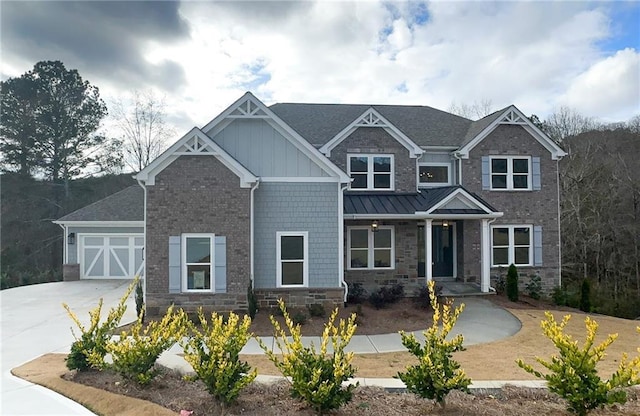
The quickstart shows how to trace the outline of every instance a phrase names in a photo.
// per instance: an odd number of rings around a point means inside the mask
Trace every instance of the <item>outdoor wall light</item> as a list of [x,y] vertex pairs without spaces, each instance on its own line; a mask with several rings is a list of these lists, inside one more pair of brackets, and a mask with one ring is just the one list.
[[446,220],[445,219],[442,223],[442,226],[446,228],[447,227],[449,226],[449,222]]
[[374,220],[371,225],[372,232],[374,232],[378,231],[378,227],[379,225],[377,220]]
[[75,244],[75,240],[76,234],[74,233],[69,233],[68,236],[68,244],[72,245]]

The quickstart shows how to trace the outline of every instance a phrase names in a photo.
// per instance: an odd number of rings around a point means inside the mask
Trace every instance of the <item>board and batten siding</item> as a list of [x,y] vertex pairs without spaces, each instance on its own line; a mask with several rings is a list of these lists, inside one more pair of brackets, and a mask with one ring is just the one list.
[[68,258],[66,263],[71,264],[77,264],[79,260],[78,257],[78,246],[80,242],[77,234],[97,234],[101,235],[114,234],[144,234],[144,227],[79,227],[69,226],[66,233],[75,233],[76,237],[75,244],[68,244],[67,247],[68,251],[67,254]]
[[255,193],[255,260],[254,283],[256,288],[276,288],[276,231],[308,231],[309,277],[309,288],[339,288],[338,207],[338,184],[334,183],[262,183]]
[[263,120],[243,119],[245,120],[235,120],[212,138],[221,147],[235,159],[257,176],[264,177],[329,177],[327,173],[268,123]]

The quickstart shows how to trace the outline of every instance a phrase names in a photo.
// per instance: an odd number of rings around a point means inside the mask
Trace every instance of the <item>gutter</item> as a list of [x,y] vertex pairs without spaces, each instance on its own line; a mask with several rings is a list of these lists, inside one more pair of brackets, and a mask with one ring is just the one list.
[[255,200],[254,193],[256,189],[258,189],[260,182],[260,178],[257,178],[255,185],[251,187],[250,196],[250,281],[251,289],[254,290],[254,272],[255,266],[254,243],[255,223],[254,198]]
[[147,300],[146,283],[146,270],[147,262],[146,264],[147,242],[146,238],[147,234],[146,230],[147,216],[147,189],[142,180],[138,179],[137,176],[134,176],[138,184],[143,188],[144,195],[143,202],[144,200],[143,209],[143,253],[142,259],[144,263],[144,275],[141,280],[143,283],[143,298],[146,305]]
[[349,184],[342,186],[343,187],[338,186],[339,191],[338,198],[338,221],[339,251],[339,283],[345,288],[344,293],[343,301],[345,306],[346,306],[349,289],[348,285],[344,278],[344,218],[345,220],[344,211],[344,191],[348,188]]
[[462,186],[462,166],[461,162],[462,158],[460,152],[457,151],[452,153],[453,157],[457,160],[458,173],[457,184],[461,186]]

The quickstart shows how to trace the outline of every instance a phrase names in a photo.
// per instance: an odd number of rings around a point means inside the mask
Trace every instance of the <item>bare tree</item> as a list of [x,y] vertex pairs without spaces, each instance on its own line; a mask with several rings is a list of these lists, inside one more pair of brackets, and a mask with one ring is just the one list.
[[479,119],[485,117],[493,112],[493,105],[491,99],[482,99],[479,101],[475,101],[471,104],[457,104],[454,100],[449,107],[448,112],[470,119]]
[[125,162],[133,171],[140,171],[164,151],[167,146],[168,139],[175,134],[175,129],[166,122],[166,106],[164,98],[159,98],[149,91],[142,92],[136,91],[126,101],[119,100],[114,103],[112,114],[120,131],[125,155]]
[[545,133],[555,141],[560,142],[568,137],[577,135],[588,131],[601,129],[601,124],[594,118],[584,116],[578,113],[574,109],[564,106],[551,113],[543,123],[543,129]]

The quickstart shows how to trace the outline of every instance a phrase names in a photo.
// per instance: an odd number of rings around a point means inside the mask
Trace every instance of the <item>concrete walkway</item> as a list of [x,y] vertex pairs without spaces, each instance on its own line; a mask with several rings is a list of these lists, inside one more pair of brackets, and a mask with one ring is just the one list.
[[[96,307],[100,298],[104,299],[103,313],[107,313],[111,306],[116,305],[128,286],[129,281],[86,281],[60,282],[28,286],[0,291],[1,373],[1,396],[0,415],[94,415],[89,410],[58,394],[12,376],[10,370],[41,355],[52,352],[67,353],[74,339],[70,330],[73,324],[62,307],[61,303],[66,301],[84,325],[88,323],[88,311]],[[465,308],[451,334],[463,333],[465,346],[497,340],[513,335],[519,331],[521,324],[513,315],[482,297],[464,297]],[[398,333],[374,335],[355,335],[347,350],[359,353],[373,353],[405,351]],[[161,356],[159,363],[186,372],[192,371],[190,367],[179,354],[183,351],[176,345]],[[402,382],[395,379],[357,379],[361,385],[372,385],[390,388],[403,388]],[[540,382],[477,382],[473,383],[473,388],[490,389],[498,388],[506,383],[540,388]],[[245,347],[242,352],[246,354],[263,354],[257,343],[253,338]],[[122,322],[135,321],[135,302],[129,298],[127,311]],[[320,337],[304,337],[304,343],[319,345]],[[263,337],[264,342],[273,347],[273,337]],[[268,381],[274,378],[269,376],[260,376],[259,380]],[[423,340],[421,331],[415,331],[417,338]]]

